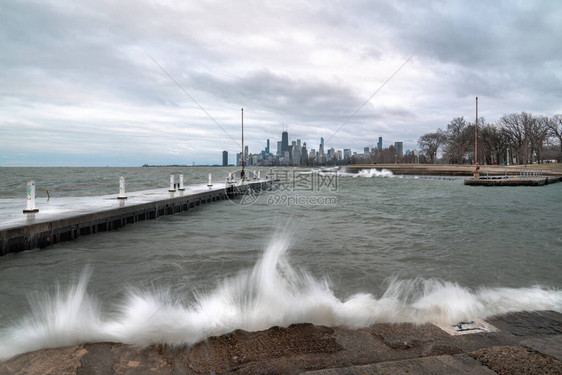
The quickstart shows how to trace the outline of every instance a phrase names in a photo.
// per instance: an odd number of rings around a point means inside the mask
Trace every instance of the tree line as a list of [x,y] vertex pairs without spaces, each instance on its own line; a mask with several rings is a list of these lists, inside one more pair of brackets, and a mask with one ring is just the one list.
[[[546,160],[553,160],[562,161],[562,114],[549,117],[522,112],[503,115],[496,124],[487,123],[483,117],[478,118],[478,162],[482,164],[521,164],[542,163]],[[421,136],[418,141],[420,148],[420,162],[436,163],[440,154],[439,162],[453,164],[473,164],[475,156],[475,124],[467,121],[462,117],[456,117],[449,122],[446,130],[439,129]]]

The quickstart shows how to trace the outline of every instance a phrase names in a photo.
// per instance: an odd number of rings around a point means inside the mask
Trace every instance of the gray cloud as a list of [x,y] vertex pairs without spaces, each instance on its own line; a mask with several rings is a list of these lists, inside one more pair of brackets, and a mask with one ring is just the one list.
[[532,3],[494,2],[389,2],[385,1],[249,3],[114,1],[79,2],[61,1],[5,1],[0,4],[0,43],[2,50],[0,57],[0,165],[47,163],[59,163],[67,155],[83,163],[94,155],[101,164],[141,164],[146,161],[185,162],[219,162],[221,149],[237,152],[237,146],[151,62],[149,53],[233,136],[239,134],[239,109],[244,106],[248,114],[248,141],[253,151],[259,151],[269,137],[275,146],[283,122],[288,124],[291,138],[300,138],[316,148],[320,136],[329,137],[379,86],[409,55],[415,58],[333,138],[333,147],[360,150],[382,134],[386,144],[400,139],[411,149],[421,134],[444,126],[454,116],[472,117],[474,96],[480,96],[484,115],[493,122],[503,114],[525,110],[547,114],[562,113],[562,60],[558,39],[562,32],[562,8],[555,0]]

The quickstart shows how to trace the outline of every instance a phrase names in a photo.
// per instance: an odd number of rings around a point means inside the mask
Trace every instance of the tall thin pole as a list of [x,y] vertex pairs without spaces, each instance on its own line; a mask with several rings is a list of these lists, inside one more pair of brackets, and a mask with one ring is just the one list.
[[242,157],[242,179],[244,179],[245,175],[244,171],[245,165],[245,156],[244,151],[245,153],[244,144],[244,120],[243,107],[241,110],[241,121],[242,127],[241,125],[242,137],[242,153],[241,151]]
[[476,112],[475,133],[475,165],[474,178],[475,180],[479,179],[479,175],[478,156],[478,97],[476,97]]

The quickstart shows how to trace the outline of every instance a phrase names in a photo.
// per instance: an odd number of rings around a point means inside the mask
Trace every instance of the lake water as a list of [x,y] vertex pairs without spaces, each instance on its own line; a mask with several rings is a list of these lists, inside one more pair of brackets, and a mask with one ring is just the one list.
[[[139,344],[160,342],[189,344],[237,329],[255,330],[301,322],[329,325],[365,326],[377,322],[453,322],[515,311],[548,309],[562,312],[562,183],[539,187],[488,188],[464,186],[461,179],[433,179],[395,176],[370,170],[357,175],[301,169],[260,169],[263,178],[267,173],[283,182],[278,189],[254,196],[251,201],[223,201],[198,207],[180,214],[126,226],[116,231],[88,236],[40,250],[8,255],[0,258],[0,294],[1,316],[0,351],[2,358],[33,349],[95,341],[114,341]],[[38,200],[46,200],[46,189],[52,200],[117,193],[119,175],[127,176],[128,190],[167,189],[170,173],[183,173],[187,183],[205,183],[208,172],[221,181],[236,168],[0,168],[0,205],[20,199],[25,206],[25,182],[36,179]]]

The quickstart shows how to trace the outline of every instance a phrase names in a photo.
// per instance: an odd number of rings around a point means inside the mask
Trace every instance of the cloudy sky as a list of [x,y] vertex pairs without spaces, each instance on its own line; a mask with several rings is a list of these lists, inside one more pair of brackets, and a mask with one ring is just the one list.
[[[252,153],[261,151],[269,137],[274,152],[284,124],[288,127],[290,141],[300,137],[311,148],[317,148],[321,135],[328,141],[328,147],[360,149],[376,144],[379,134],[385,147],[396,141],[403,141],[405,149],[413,149],[420,135],[446,125],[455,116],[474,119],[474,97],[479,96],[480,114],[493,123],[503,114],[524,111],[548,115],[562,113],[562,6],[559,1],[284,1],[106,0],[93,1],[61,0],[1,0],[0,5],[0,166],[137,166],[146,163],[154,164],[221,163],[221,150],[228,150],[231,156],[240,150],[240,108],[244,108],[246,141]],[[348,123],[344,124],[403,64],[402,68]],[[181,90],[167,73],[186,91]]]

